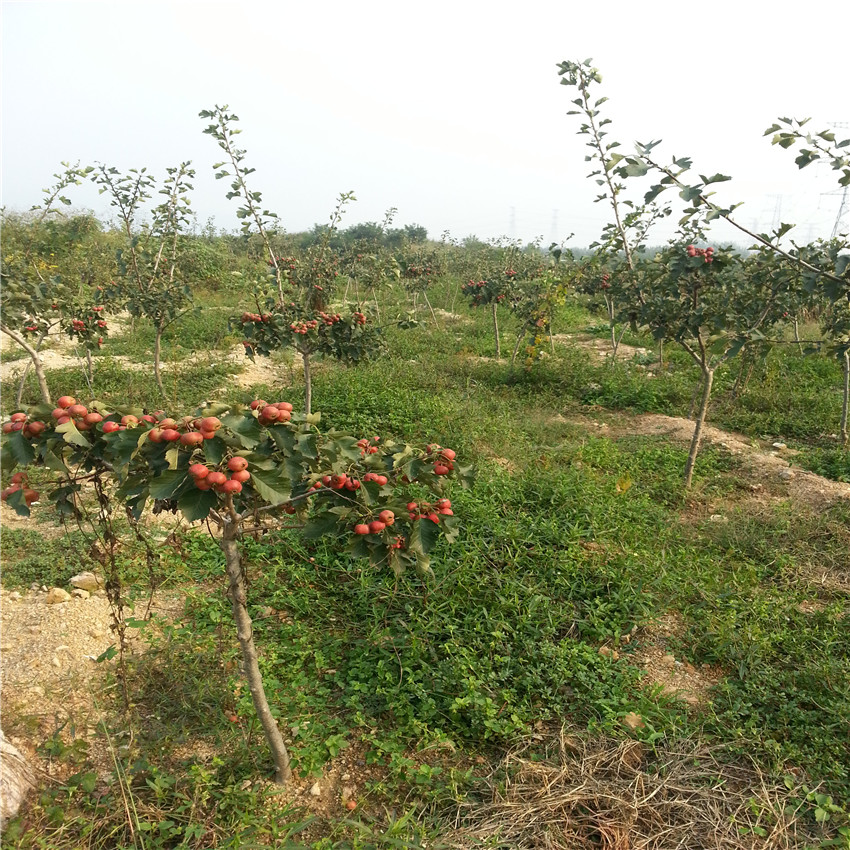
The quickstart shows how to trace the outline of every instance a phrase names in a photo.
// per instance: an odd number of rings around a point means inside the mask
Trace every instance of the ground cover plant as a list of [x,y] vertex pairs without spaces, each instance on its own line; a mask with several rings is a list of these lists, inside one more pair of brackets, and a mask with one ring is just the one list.
[[[195,306],[164,329],[160,338],[183,346],[184,359],[165,355],[161,378],[128,367],[157,349],[157,321],[137,315],[138,334],[119,330],[96,356],[95,393],[86,393],[86,365],[75,361],[44,372],[50,408],[34,375],[25,377],[20,405],[9,404],[20,383],[11,372],[3,381],[4,590],[65,583],[72,573],[64,551],[80,552],[73,567],[102,570],[117,611],[115,650],[128,630],[145,634],[146,652],[102,657],[96,723],[55,721],[51,709],[20,705],[4,713],[4,729],[33,740],[54,774],[3,837],[21,847],[419,847],[539,846],[544,832],[563,846],[664,846],[664,838],[704,823],[703,846],[762,847],[848,846],[850,671],[850,502],[842,496],[848,453],[842,445],[843,358],[824,355],[823,329],[844,306],[765,252],[710,251],[696,238],[626,261],[624,245],[639,245],[613,175],[605,197],[620,217],[595,257],[514,245],[486,270],[492,246],[431,241],[384,225],[346,237],[335,220],[301,239],[283,237],[243,182],[237,187],[247,234],[207,254],[209,280],[242,280],[242,286],[191,286]],[[381,300],[383,358],[346,358],[310,344],[311,372],[293,368],[278,353],[299,340],[263,317],[298,305],[331,316],[360,313],[366,291]],[[700,420],[738,432],[703,442],[701,454],[646,424],[693,419],[711,391]],[[181,603],[168,619],[120,618],[124,599],[149,592],[178,591]],[[775,329],[775,345],[711,323],[720,312],[754,330]],[[431,322],[407,321],[409,298],[426,292]],[[812,489],[790,490],[777,465],[756,476],[755,460],[781,464]],[[843,284],[847,269],[831,246],[816,253]],[[43,538],[59,509],[75,536]],[[518,363],[493,357],[496,331],[502,345],[525,353]],[[729,294],[742,281],[760,299],[740,307]],[[262,358],[231,357],[243,336]],[[12,508],[34,515],[32,526],[9,522]],[[312,393],[322,413],[298,413]],[[324,287],[337,268],[350,285]],[[247,174],[236,150],[230,176]],[[828,479],[805,478],[804,464]]]

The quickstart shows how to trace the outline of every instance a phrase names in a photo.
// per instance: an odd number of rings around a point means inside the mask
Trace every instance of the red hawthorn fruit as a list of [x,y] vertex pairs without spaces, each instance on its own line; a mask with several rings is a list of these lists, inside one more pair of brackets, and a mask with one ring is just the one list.
[[439,515],[436,513],[432,512],[427,515],[427,518],[436,524],[439,524]]
[[25,425],[24,432],[25,435],[33,437],[37,437],[44,431],[46,427],[45,423],[38,421],[33,421]]
[[378,516],[380,521],[384,523],[387,527],[393,525],[395,520],[395,516],[393,511],[387,509],[380,512]]
[[262,410],[260,414],[260,420],[263,422],[274,422],[279,418],[281,413],[277,408],[267,404]]
[[216,431],[202,430],[199,432],[204,440],[208,440],[212,439],[216,437]]
[[201,420],[199,427],[201,430],[212,431],[218,430],[222,425],[221,421],[216,417],[207,417]]
[[188,432],[180,435],[180,441],[183,446],[190,447],[196,447],[202,444],[204,438],[202,434],[198,432]]
[[203,491],[208,491],[212,489],[213,485],[205,478],[195,478],[194,482],[196,489]]
[[147,423],[151,424],[155,424],[157,421],[153,415],[149,414],[146,414],[141,417],[141,420]]
[[[71,421],[71,417],[67,415],[63,415],[56,420],[56,425],[63,425]],[[12,425],[17,424],[16,422]]]
[[76,404],[76,399],[71,396],[61,396],[57,402],[57,406],[61,408],[67,408],[75,404]]
[[376,483],[380,486],[385,486],[388,482],[387,476],[381,475],[376,475],[374,478],[375,483]]
[[159,424],[162,429],[172,429],[176,427],[178,423],[174,419],[165,417],[161,420]]
[[139,420],[136,416],[128,414],[122,417],[120,421],[122,425],[124,425],[127,427],[134,427],[139,424]]
[[196,463],[189,466],[188,473],[197,479],[204,479],[209,475],[210,471],[204,464]]
[[211,486],[219,486],[224,484],[227,480],[227,476],[221,471],[210,471],[204,480],[208,481]]
[[2,425],[2,433],[7,434],[12,433],[13,429],[12,426],[16,423],[8,422]]
[[27,477],[27,474],[23,472],[19,472],[12,475],[10,480],[12,484],[20,484],[26,481]]
[[267,403],[263,400],[255,400],[250,403],[250,409],[255,410],[265,407]]
[[112,433],[120,429],[119,423],[112,421],[107,421],[103,423],[103,427],[102,429],[104,433]]
[[236,456],[229,459],[227,463],[227,468],[232,472],[237,472],[246,470],[248,466],[248,462],[246,458],[240,456]]
[[370,533],[377,534],[381,532],[386,528],[386,524],[379,520],[373,520],[368,524],[368,528]]
[[238,471],[232,473],[231,479],[238,482],[243,483],[247,482],[251,477],[251,473],[247,469]]
[[243,488],[241,482],[232,478],[222,483],[221,488],[222,492],[227,493],[240,493]]
[[445,465],[440,463],[436,463],[433,468],[434,474],[440,476],[445,475],[449,473],[449,467]]
[[25,422],[27,418],[27,414],[20,412],[16,412],[11,415],[10,421],[15,422]]
[[38,501],[40,495],[37,491],[30,489],[24,489],[24,496],[27,506],[29,506],[33,503]]
[[180,439],[180,432],[173,428],[163,428],[162,431],[162,436],[163,440],[167,442],[171,442],[176,441]]
[[163,430],[159,427],[155,427],[150,430],[148,434],[148,438],[150,442],[157,444],[164,442],[163,434]]
[[440,498],[436,503],[436,507],[440,509],[447,508],[451,507],[451,501],[446,498]]
[[278,412],[279,414],[277,420],[279,422],[287,422],[291,420],[292,415],[289,411],[278,408]]
[[332,477],[331,484],[332,489],[341,489],[344,487],[347,480],[347,476],[343,474],[344,475],[335,475]]
[[83,418],[85,422],[91,425],[97,424],[102,421],[104,417],[99,413],[95,411],[86,413]]
[[456,460],[456,453],[454,450],[446,448],[447,449],[442,449],[441,453],[441,457],[446,460],[451,461]]
[[58,407],[53,410],[51,414],[53,418],[58,420],[61,417],[67,415],[66,408]]
[[355,534],[360,535],[366,535],[370,533],[370,529],[368,524],[361,523],[354,526],[353,530]]

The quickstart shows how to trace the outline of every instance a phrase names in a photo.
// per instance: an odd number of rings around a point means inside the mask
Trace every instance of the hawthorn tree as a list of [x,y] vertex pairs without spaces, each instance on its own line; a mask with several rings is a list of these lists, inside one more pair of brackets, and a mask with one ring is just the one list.
[[10,250],[8,232],[4,225],[5,245],[0,266],[0,280],[2,284],[2,317],[0,329],[27,353],[29,361],[16,398],[19,405],[29,367],[34,370],[43,402],[50,404],[50,395],[40,355],[41,348],[49,335],[58,331],[83,342],[88,354],[89,378],[91,382],[91,345],[98,345],[106,335],[106,322],[95,302],[89,280],[72,281],[63,267],[66,256],[57,262],[56,253],[39,244],[41,230],[62,215],[56,208],[57,202],[69,207],[72,202],[64,193],[69,187],[81,184],[93,169],[62,163],[65,170],[54,175],[57,182],[44,191],[45,201],[31,208],[32,217],[26,223],[22,240]]
[[433,444],[421,449],[373,437],[360,439],[334,432],[323,434],[317,428],[319,416],[294,413],[291,403],[256,400],[248,406],[212,404],[176,419],[160,411],[155,415],[138,410],[111,411],[95,401],[86,406],[64,395],[52,411],[45,404],[14,413],[2,427],[2,470],[7,474],[18,468],[1,498],[24,516],[41,496],[28,485],[27,472],[36,465],[52,471],[55,485],[48,496],[59,515],[82,517],[81,502],[93,491],[97,497],[100,523],[108,523],[113,511],[123,510],[137,523],[148,504],[154,512],[179,511],[188,522],[206,520],[218,529],[245,677],[274,762],[276,782],[284,784],[291,775],[289,755],[266,696],[248,609],[241,546],[243,537],[278,528],[299,528],[307,539],[331,536],[354,557],[368,559],[375,568],[389,567],[398,574],[409,566],[430,575],[430,553],[441,537],[451,544],[459,530],[445,489],[449,480],[468,485],[472,469],[459,465],[455,451]]
[[241,132],[232,125],[240,119],[225,105],[199,113],[201,118],[213,120],[203,131],[216,140],[227,159],[214,165],[217,179],[232,178],[227,198],[241,200],[242,204],[237,210],[237,217],[243,221],[242,231],[246,238],[255,232],[259,234],[268,256],[269,282],[258,286],[254,294],[256,312],[247,311],[232,322],[243,330],[246,356],[269,356],[273,351],[293,349],[301,355],[305,385],[305,412],[309,415],[312,408],[312,357],[318,353],[350,364],[379,356],[384,350],[382,333],[362,310],[343,313],[331,308],[331,301],[339,275],[339,257],[331,246],[331,238],[337,230],[347,203],[355,199],[353,192],[342,193],[319,242],[297,257],[281,257],[276,254],[270,238],[271,228],[278,215],[262,207],[262,193],[248,189],[247,178],[255,170],[244,165],[246,151],[235,144],[234,137]]
[[114,281],[104,289],[104,300],[126,310],[134,317],[144,317],[151,321],[155,332],[153,367],[156,382],[162,396],[166,395],[161,373],[162,339],[165,330],[186,312],[192,301],[192,289],[184,282],[180,269],[182,239],[191,221],[189,193],[193,187],[189,181],[195,176],[190,162],[183,162],[177,167],[169,168],[159,193],[166,196],[166,200],[154,208],[152,223],[146,227],[138,227],[144,201],[150,199],[157,182],[145,169],[132,169],[124,176],[115,168],[100,164],[91,177],[101,191],[110,195],[110,204],[116,208],[127,245],[118,253],[119,273]]

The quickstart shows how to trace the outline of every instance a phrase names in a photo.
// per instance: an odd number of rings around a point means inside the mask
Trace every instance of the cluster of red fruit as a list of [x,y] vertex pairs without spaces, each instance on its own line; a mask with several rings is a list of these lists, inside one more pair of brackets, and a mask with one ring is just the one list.
[[451,449],[442,447],[436,444],[430,444],[426,449],[430,458],[434,460],[433,470],[434,474],[439,476],[446,475],[454,468],[454,461],[456,457],[456,452]]
[[[179,422],[171,418],[164,416],[164,412],[158,410],[157,414],[147,414],[141,417],[141,421],[155,425],[148,434],[148,438],[152,443],[173,442],[179,441],[182,446],[191,449],[198,447],[206,440],[213,439],[222,425],[221,421],[215,416],[195,418],[188,416],[182,418]],[[118,428],[114,427],[117,423],[105,422],[102,430],[106,433],[122,428],[135,427],[141,422],[138,418],[131,415],[123,416]]]
[[427,264],[422,266],[414,265],[408,265],[404,275],[411,278],[416,277],[429,276],[434,273],[433,268]]
[[39,326],[35,324],[32,324],[24,326],[24,331],[30,333],[35,333],[39,331]]
[[[361,483],[359,480],[351,478],[345,473],[331,475],[326,475],[316,482],[309,488],[308,492],[317,491],[321,490],[325,488],[338,491],[343,489],[353,491],[360,489]],[[371,480],[367,478],[364,480]]]
[[414,521],[421,519],[428,519],[438,525],[440,515],[453,516],[450,500],[443,498],[434,503],[424,502],[410,502],[406,505],[409,512],[409,520]]
[[318,322],[315,320],[309,320],[307,321],[299,321],[290,324],[290,328],[295,334],[306,335],[311,330],[315,330],[318,326]]
[[601,289],[606,290],[611,288],[610,275],[606,273],[607,274],[603,274],[602,279],[600,286]]
[[24,498],[28,507],[39,500],[39,493],[27,486],[28,480],[25,472],[17,472],[11,478],[11,482],[10,486],[0,491],[0,500],[5,501],[14,493],[23,489]]
[[365,456],[367,454],[374,454],[378,452],[377,444],[380,438],[375,435],[370,442],[367,438],[363,438],[357,441],[357,445],[361,448],[361,456]]
[[357,325],[361,326],[365,325],[367,321],[367,317],[363,313],[359,312],[354,312],[352,315]]
[[[395,515],[393,511],[386,509],[379,513],[377,518],[367,523],[359,523],[354,526],[353,530],[356,535],[378,534],[384,531],[387,527],[392,526],[395,522]],[[404,538],[399,536],[394,542],[391,548],[400,548],[403,544]],[[396,543],[401,544],[396,547]]]
[[37,437],[43,432],[46,426],[45,423],[37,420],[29,422],[27,414],[18,411],[10,416],[10,420],[2,425],[2,433],[7,434],[22,430],[25,437]]
[[709,247],[705,249],[698,248],[693,245],[688,245],[686,250],[689,257],[695,257],[700,256],[704,257],[704,262],[709,263],[713,263],[714,247]]
[[[294,257],[276,257],[277,263],[279,269],[285,270],[294,271],[296,267],[296,261]],[[269,265],[273,267],[274,263],[269,260]]]
[[203,463],[195,463],[189,467],[189,473],[193,478],[196,489],[204,491],[213,490],[219,493],[230,494],[236,494],[242,492],[243,484],[251,478],[251,473],[247,470],[248,462],[244,457],[236,456],[227,460],[226,469],[231,473],[229,477],[225,472],[216,469],[212,470]]
[[331,326],[341,321],[341,314],[328,314],[323,311],[319,311],[319,316],[323,323],[328,326]]
[[250,408],[258,412],[258,421],[263,425],[269,425],[277,423],[284,423],[290,421],[293,410],[293,405],[287,402],[268,403],[263,400],[260,399],[250,402]]
[[247,324],[257,322],[267,323],[271,318],[271,314],[259,314],[246,312],[241,315],[241,324]]

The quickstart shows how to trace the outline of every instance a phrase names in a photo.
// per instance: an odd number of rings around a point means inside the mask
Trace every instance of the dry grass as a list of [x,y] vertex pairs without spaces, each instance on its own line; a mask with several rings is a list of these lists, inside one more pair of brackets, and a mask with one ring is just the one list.
[[673,850],[740,850],[808,847],[811,839],[800,819],[800,802],[790,799],[785,785],[773,783],[750,763],[724,761],[720,750],[685,742],[659,749],[649,761],[647,748],[638,741],[582,740],[563,731],[552,743],[550,755],[543,761],[531,760],[528,744],[511,753],[488,781],[491,802],[465,804],[458,813],[457,826],[448,840],[454,848],[489,847],[516,850]]

